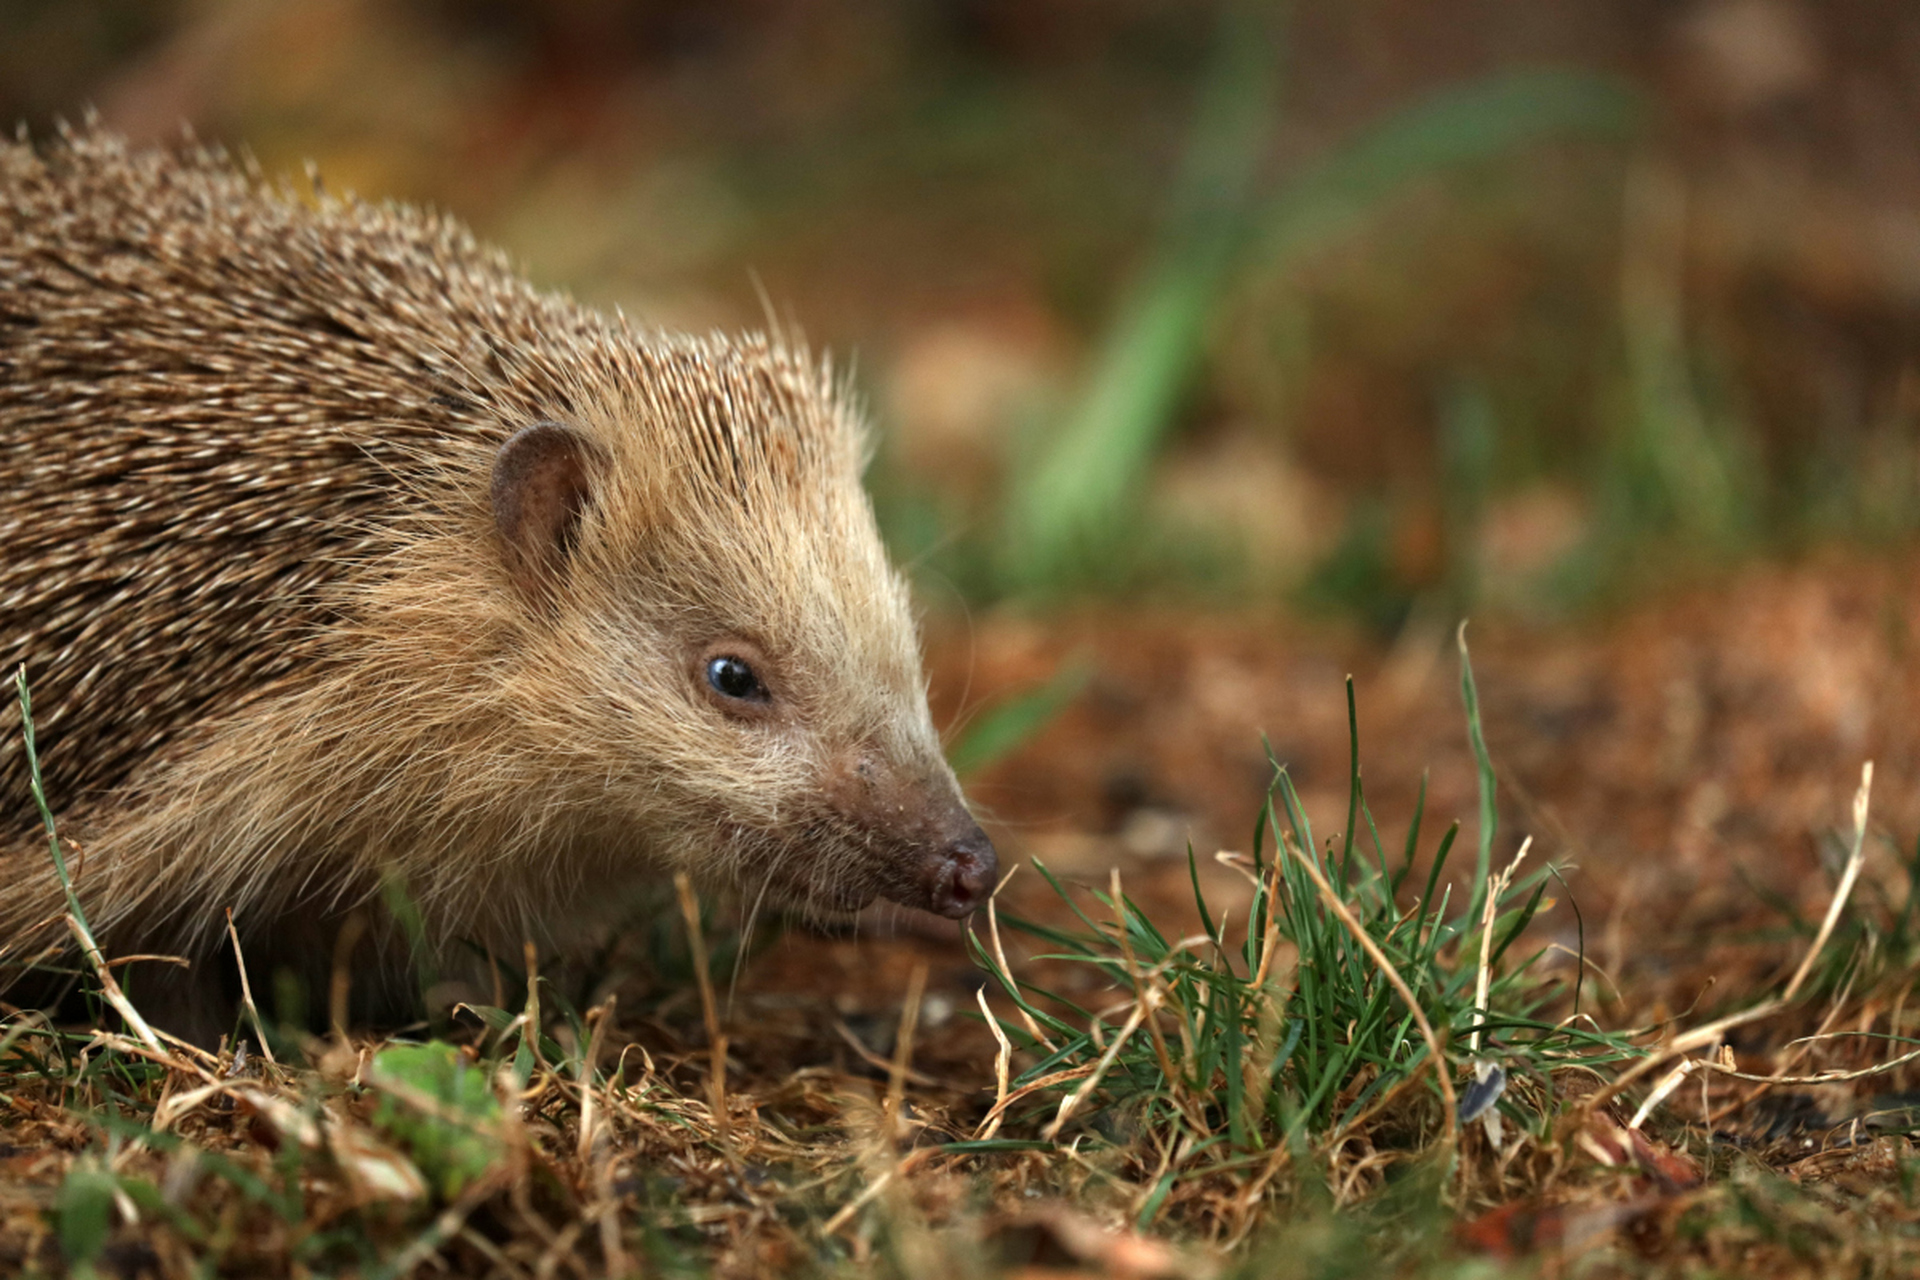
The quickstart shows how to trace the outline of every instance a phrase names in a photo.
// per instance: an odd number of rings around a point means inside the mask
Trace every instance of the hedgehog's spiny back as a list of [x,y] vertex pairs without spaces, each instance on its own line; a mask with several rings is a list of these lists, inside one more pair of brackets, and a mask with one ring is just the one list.
[[[737,487],[744,446],[761,484],[782,453],[853,448],[848,424],[804,423],[828,397],[821,372],[782,352],[694,342],[644,342],[618,324],[531,289],[453,222],[409,210],[270,193],[214,153],[131,153],[110,136],[67,136],[40,155],[24,144],[0,144],[0,566],[0,661],[27,664],[50,787],[64,801],[115,785],[190,729],[294,680],[322,675],[329,660],[324,627],[348,603],[335,586],[425,523],[466,520],[448,480],[484,475],[493,450],[514,425],[570,412],[583,389],[616,383],[677,402],[678,416],[708,427],[676,445],[724,488]],[[25,794],[16,712],[0,710],[0,788]],[[774,407],[771,437],[743,441],[734,396]],[[842,460],[786,456],[785,466],[841,465]]]

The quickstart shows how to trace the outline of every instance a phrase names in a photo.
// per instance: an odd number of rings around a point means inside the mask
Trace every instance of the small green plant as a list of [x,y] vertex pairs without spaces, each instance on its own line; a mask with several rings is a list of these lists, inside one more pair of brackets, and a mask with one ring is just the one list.
[[[1405,1154],[1456,1143],[1459,1125],[1493,1103],[1531,1135],[1544,1138],[1554,1113],[1553,1075],[1569,1067],[1600,1070],[1640,1055],[1627,1036],[1593,1030],[1579,1016],[1578,960],[1572,984],[1540,964],[1546,949],[1517,949],[1555,873],[1494,868],[1494,774],[1481,739],[1477,698],[1462,638],[1462,684],[1481,787],[1479,848],[1464,907],[1444,881],[1459,824],[1440,837],[1419,892],[1402,907],[1420,846],[1426,784],[1404,837],[1390,853],[1362,789],[1352,683],[1348,684],[1351,766],[1347,828],[1323,844],[1317,840],[1286,769],[1280,765],[1249,856],[1230,859],[1252,882],[1251,906],[1237,930],[1209,904],[1189,854],[1200,935],[1171,938],[1122,893],[1117,872],[1108,891],[1090,890],[1100,914],[1083,911],[1065,884],[1038,868],[1081,920],[1077,931],[1008,918],[1006,923],[1052,948],[1036,960],[1093,967],[1120,996],[1114,1007],[1093,1011],[1015,977],[996,936],[973,938],[974,954],[1015,1004],[1015,1017],[997,1019],[1007,1046],[1028,1054],[1031,1065],[1006,1083],[985,1139],[1023,1102],[1048,1104],[1023,1116],[1049,1142],[1074,1126],[1132,1144],[1150,1175],[1137,1215],[1143,1225],[1154,1220],[1178,1183],[1217,1174],[1271,1181],[1275,1160],[1333,1149],[1372,1122],[1390,1119]],[[1513,1083],[1462,1104],[1458,1079],[1490,1077]]]
[[375,1127],[399,1144],[409,1155],[439,1195],[449,1200],[487,1175],[504,1158],[503,1113],[484,1064],[471,1061],[451,1044],[436,1041],[424,1044],[389,1044],[374,1057],[370,1079],[381,1095],[373,1117]]

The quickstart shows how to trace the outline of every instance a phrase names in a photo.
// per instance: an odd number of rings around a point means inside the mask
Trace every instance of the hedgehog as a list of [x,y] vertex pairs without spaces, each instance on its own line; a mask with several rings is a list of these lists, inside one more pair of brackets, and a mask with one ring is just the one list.
[[[870,437],[844,378],[785,334],[688,336],[652,331],[537,289],[450,216],[266,181],[256,166],[194,141],[143,150],[91,125],[0,148],[0,658],[31,679],[40,760],[83,906],[107,953],[159,952],[192,962],[139,976],[153,1018],[203,1041],[231,1025],[235,972],[222,951],[230,911],[249,968],[325,974],[343,921],[374,917],[387,941],[354,955],[355,991],[402,991],[413,952],[559,946],[675,872],[814,920],[845,921],[876,898],[961,918],[985,901],[996,875],[995,849],[968,809],[931,720],[909,591],[887,558],[862,481]],[[0,941],[18,967],[61,936],[65,896],[38,828],[17,706],[0,716],[0,793],[15,821],[0,842]],[[397,885],[419,919],[403,932],[383,907]]]

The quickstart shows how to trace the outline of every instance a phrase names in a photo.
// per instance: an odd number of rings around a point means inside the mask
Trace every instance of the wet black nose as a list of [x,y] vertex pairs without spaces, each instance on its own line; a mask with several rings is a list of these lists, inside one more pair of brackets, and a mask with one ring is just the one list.
[[951,918],[964,917],[983,906],[995,887],[998,867],[996,853],[990,840],[978,825],[969,821],[969,829],[930,858],[928,905],[933,912]]

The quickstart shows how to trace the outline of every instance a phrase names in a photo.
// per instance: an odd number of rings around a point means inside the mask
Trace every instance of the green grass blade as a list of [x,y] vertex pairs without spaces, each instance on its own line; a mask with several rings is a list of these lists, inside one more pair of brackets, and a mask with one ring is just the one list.
[[1360,800],[1360,749],[1357,722],[1357,707],[1353,677],[1349,673],[1345,685],[1350,743],[1350,770],[1349,803],[1342,841],[1342,850],[1337,883],[1344,886],[1348,881]]
[[14,680],[17,699],[21,710],[23,740],[29,773],[29,787],[46,834],[53,863],[67,900],[69,910],[90,935],[91,929],[73,887],[61,844],[57,834],[55,820],[45,790],[32,715],[31,694],[23,663],[15,672]]
[[1228,5],[1223,15],[1213,69],[1176,188],[1172,219],[1159,253],[1126,296],[1078,406],[1009,493],[1004,573],[1016,585],[1031,587],[1057,581],[1105,540],[1117,515],[1140,484],[1204,352],[1206,337],[1250,214],[1252,188],[1275,115],[1275,37],[1257,5]]
[[1410,183],[1444,170],[1494,158],[1529,144],[1564,138],[1624,139],[1634,132],[1644,113],[1639,96],[1618,81],[1575,72],[1531,71],[1489,77],[1443,91],[1399,111],[1294,180],[1264,211],[1262,241],[1254,256],[1262,271],[1272,271],[1328,238],[1349,232],[1354,223]]
[[1003,701],[983,711],[947,751],[949,763],[960,778],[970,777],[1014,752],[1046,727],[1082,692],[1093,675],[1092,663],[1080,658],[1067,662],[1041,686]]
[[1496,778],[1484,737],[1477,689],[1472,670],[1466,638],[1466,623],[1462,621],[1456,636],[1461,662],[1461,688],[1468,726],[1468,734],[1476,765],[1479,801],[1478,845],[1473,892],[1466,915],[1467,920],[1479,919],[1491,873],[1492,851],[1497,830]]
[[1402,884],[1413,868],[1424,814],[1430,772],[1423,769],[1415,806],[1405,844],[1402,867],[1391,878],[1390,895],[1397,895]]
[[1217,950],[1224,952],[1224,941],[1220,929],[1216,924],[1208,908],[1205,897],[1198,880],[1197,862],[1192,845],[1189,843],[1187,853],[1190,883],[1192,888],[1194,901],[1205,932]]

